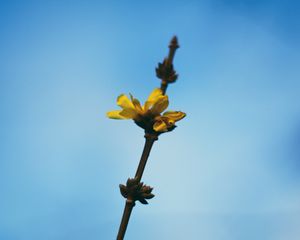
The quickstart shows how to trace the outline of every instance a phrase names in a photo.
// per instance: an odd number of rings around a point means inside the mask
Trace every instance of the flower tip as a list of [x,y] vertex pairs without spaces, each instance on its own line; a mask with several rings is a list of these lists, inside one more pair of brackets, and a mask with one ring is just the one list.
[[106,116],[111,119],[119,119],[117,120],[121,119],[125,119],[124,117],[120,115],[121,110],[120,112],[120,110],[116,110],[114,111],[110,111],[106,113]]
[[109,118],[110,118],[110,112],[106,112],[106,117]]

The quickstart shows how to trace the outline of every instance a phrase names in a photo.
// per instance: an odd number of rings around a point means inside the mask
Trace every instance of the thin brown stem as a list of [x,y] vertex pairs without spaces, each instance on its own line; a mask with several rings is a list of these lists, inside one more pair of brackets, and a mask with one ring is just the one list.
[[[151,134],[147,134],[146,132],[145,137],[145,143],[141,158],[136,172],[135,177],[140,182],[151,150],[154,143],[158,138],[157,135]],[[130,199],[127,199],[126,202],[121,222],[118,233],[117,240],[123,240],[128,224],[131,214],[132,210],[135,205],[134,201]]]
[[135,177],[139,181],[141,180],[146,164],[152,147],[155,141],[158,139],[156,135],[146,134],[145,135],[145,143],[142,155],[136,172]]
[[126,200],[125,207],[124,209],[122,218],[118,233],[117,240],[123,240],[126,232],[127,227],[132,210],[135,204],[134,201]]
[[165,95],[168,85],[168,82],[163,80],[161,81],[161,85],[160,89],[162,90],[162,94]]
[[[145,133],[145,143],[141,158],[135,175],[135,180],[140,183],[150,152],[154,143],[158,138],[158,134],[153,133],[152,128],[150,133]],[[117,237],[117,240],[123,240],[125,235],[126,231],[128,225],[132,210],[135,205],[136,200],[134,196],[126,195],[126,189],[124,185],[125,190],[125,194],[122,193],[122,188],[120,187],[122,195],[127,198],[122,218]],[[163,67],[171,67],[171,75],[176,73],[172,70],[173,66],[172,65],[176,50],[179,47],[176,35],[174,36],[171,41],[169,45],[169,52],[168,56],[165,60],[164,64],[167,64]],[[161,89],[164,95],[166,91],[169,83],[170,82],[174,82],[178,76],[176,74],[170,81],[170,77],[166,76],[158,77],[162,79],[161,85]],[[160,75],[160,68],[157,69],[158,73],[156,74]],[[144,204],[148,202],[143,202],[140,200]],[[163,65],[159,64],[159,67]],[[154,196],[153,194],[151,198]]]

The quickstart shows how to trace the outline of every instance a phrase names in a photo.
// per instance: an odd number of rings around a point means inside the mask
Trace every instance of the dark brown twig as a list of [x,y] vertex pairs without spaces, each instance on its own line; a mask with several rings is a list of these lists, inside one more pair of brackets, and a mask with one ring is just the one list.
[[[137,184],[140,183],[149,155],[152,147],[154,143],[158,138],[158,136],[153,134],[150,134],[146,133],[145,136],[145,143],[142,155],[135,175],[135,179]],[[133,198],[136,196],[131,196],[138,193],[134,192],[133,191],[133,195],[126,196],[127,198],[122,218],[118,233],[117,240],[123,240],[127,227],[132,210],[135,205],[135,200],[138,200]]]
[[[125,207],[123,213],[122,218],[117,237],[117,240],[123,240],[124,238],[133,207],[135,206],[135,201],[139,201],[144,204],[148,202],[144,199],[149,199],[155,196],[151,192],[153,188],[147,186],[140,182],[151,150],[154,143],[158,138],[158,133],[153,132],[152,127],[149,131],[145,131],[145,143],[141,158],[134,179],[128,179],[126,186],[121,184],[120,185],[120,189],[121,193],[126,199]],[[176,50],[179,47],[176,35],[171,40],[169,47],[169,52],[168,56],[156,69],[157,76],[161,79],[161,89],[164,95],[167,89],[168,84],[175,82],[178,76],[173,68],[173,60]]]
[[125,235],[126,230],[128,225],[129,219],[131,215],[132,210],[135,205],[134,201],[130,201],[126,200],[125,206],[121,222],[118,233],[117,240],[123,240]]
[[140,181],[142,177],[147,161],[148,158],[152,147],[155,141],[158,140],[158,136],[153,134],[147,134],[146,132],[145,136],[146,140],[145,143],[144,148],[141,159],[138,166],[135,176],[136,180],[137,178],[139,182]]

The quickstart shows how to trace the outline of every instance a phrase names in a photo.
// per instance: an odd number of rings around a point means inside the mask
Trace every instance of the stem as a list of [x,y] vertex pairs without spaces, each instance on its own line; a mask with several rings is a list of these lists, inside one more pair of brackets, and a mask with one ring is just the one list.
[[146,138],[144,147],[142,155],[136,172],[135,177],[136,178],[140,181],[142,177],[147,161],[152,147],[155,141],[158,139],[156,135],[145,134],[145,138]]
[[[147,162],[150,152],[155,141],[158,140],[158,134],[150,134],[146,132],[145,137],[145,143],[141,158],[138,167],[136,171],[135,178],[136,179],[140,182]],[[128,225],[132,210],[135,205],[135,200],[130,198],[127,198],[121,222],[118,233],[117,240],[123,240],[125,235],[126,230]],[[166,64],[170,66],[171,65],[173,64],[173,60],[175,55],[176,49],[179,48],[178,41],[176,36],[174,36],[171,40],[170,44],[169,45],[169,52],[168,56],[166,60]],[[164,95],[166,91],[169,83],[166,79],[162,79],[161,85],[161,89],[163,93]]]
[[[148,159],[151,149],[154,143],[158,138],[157,135],[149,134],[145,133],[145,143],[141,158],[136,172],[135,177],[140,182]],[[121,222],[118,233],[117,240],[123,240],[128,224],[131,214],[132,210],[135,205],[134,201],[130,200],[132,199],[127,199],[126,202]]]
[[162,94],[165,95],[168,85],[168,82],[163,80],[161,82],[161,87],[160,87],[162,91]]
[[125,207],[124,209],[122,218],[118,233],[117,240],[123,240],[124,238],[127,227],[132,210],[135,204],[133,201],[130,201],[126,200]]

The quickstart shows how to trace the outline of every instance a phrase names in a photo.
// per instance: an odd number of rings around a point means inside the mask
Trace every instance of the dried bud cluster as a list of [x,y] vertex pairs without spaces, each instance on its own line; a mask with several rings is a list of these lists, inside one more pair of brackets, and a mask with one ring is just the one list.
[[146,199],[150,199],[154,197],[155,196],[151,193],[153,189],[149,186],[143,184],[143,182],[139,182],[139,180],[135,178],[129,178],[126,183],[126,186],[121,184],[119,185],[121,194],[123,197],[134,202],[136,201],[140,201],[143,204],[148,204],[148,201],[147,203]]
[[156,76],[162,80],[168,83],[172,83],[176,81],[178,77],[178,74],[176,74],[176,71],[175,71],[172,63],[170,64],[168,59],[164,59],[163,63],[158,63],[158,67],[156,69]]
[[169,53],[168,57],[164,59],[162,63],[158,63],[158,67],[154,70],[156,70],[156,76],[161,79],[162,83],[165,84],[173,83],[177,80],[178,76],[178,75],[174,69],[173,64],[173,59],[177,48],[179,48],[178,41],[176,36],[174,36],[171,41],[169,47]]

